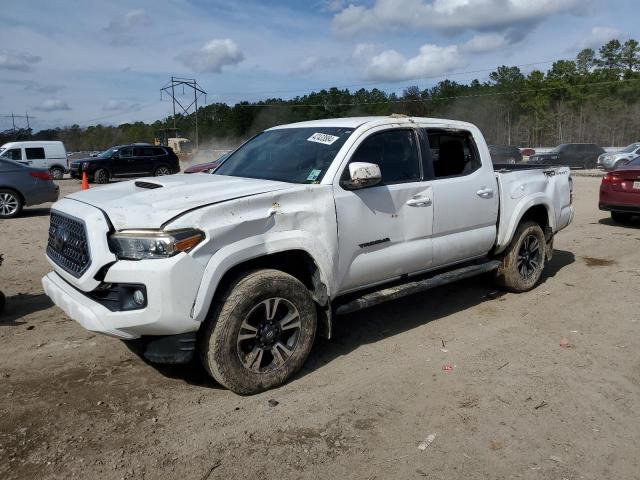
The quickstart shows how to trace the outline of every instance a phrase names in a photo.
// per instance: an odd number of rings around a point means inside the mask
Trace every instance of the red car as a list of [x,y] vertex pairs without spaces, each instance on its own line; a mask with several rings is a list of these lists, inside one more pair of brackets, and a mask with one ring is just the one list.
[[624,166],[605,175],[602,179],[600,188],[599,209],[609,211],[614,222],[625,222],[629,220],[632,215],[640,215],[640,156],[636,158]]
[[216,160],[212,162],[201,163],[199,164],[193,165],[184,170],[184,173],[188,174],[193,173],[202,173],[200,172],[208,173],[215,168],[225,159],[229,156],[230,152],[224,154]]

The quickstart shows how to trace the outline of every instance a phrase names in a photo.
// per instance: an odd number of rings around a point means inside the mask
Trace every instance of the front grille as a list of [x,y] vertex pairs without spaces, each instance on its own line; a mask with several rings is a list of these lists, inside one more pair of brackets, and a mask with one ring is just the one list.
[[79,277],[87,270],[90,265],[91,261],[85,226],[84,223],[78,220],[55,212],[51,212],[51,217],[47,250],[47,254],[56,264],[75,277]]

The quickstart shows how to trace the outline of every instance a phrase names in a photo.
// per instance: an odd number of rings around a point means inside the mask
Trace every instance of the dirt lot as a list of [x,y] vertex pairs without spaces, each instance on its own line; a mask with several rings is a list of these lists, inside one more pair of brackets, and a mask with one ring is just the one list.
[[[532,292],[518,295],[497,293],[488,277],[473,279],[344,317],[337,323],[335,341],[318,341],[305,369],[285,387],[252,397],[240,397],[215,385],[197,366],[161,370],[144,363],[117,340],[89,333],[70,320],[43,295],[40,279],[49,269],[44,257],[48,216],[47,208],[29,208],[22,218],[0,222],[0,250],[7,258],[0,270],[0,287],[8,296],[7,312],[0,319],[0,479],[62,478],[153,479],[257,478],[444,479],[492,478],[559,479],[640,478],[640,310],[638,300],[640,281],[640,225],[616,226],[597,207],[598,178],[579,177],[575,179],[576,220],[557,237],[555,254],[542,284]],[[78,189],[77,181],[63,180],[63,194]],[[431,433],[436,437],[424,451],[416,447]],[[570,347],[560,347],[561,336],[569,339]]]

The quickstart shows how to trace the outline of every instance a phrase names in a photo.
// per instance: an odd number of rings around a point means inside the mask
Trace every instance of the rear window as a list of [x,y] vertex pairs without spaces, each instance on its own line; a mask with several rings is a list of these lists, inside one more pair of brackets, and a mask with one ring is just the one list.
[[45,153],[44,148],[40,147],[36,147],[38,148],[25,148],[26,159],[29,160],[34,160],[45,159]]

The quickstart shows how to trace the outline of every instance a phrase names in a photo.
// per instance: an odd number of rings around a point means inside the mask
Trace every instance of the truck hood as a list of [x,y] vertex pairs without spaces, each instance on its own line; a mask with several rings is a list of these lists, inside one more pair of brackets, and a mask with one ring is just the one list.
[[94,206],[104,211],[116,229],[160,228],[163,224],[185,212],[206,206],[248,196],[290,188],[291,184],[275,181],[205,174],[193,174],[143,178],[133,181],[125,181],[102,187],[96,187],[69,195],[68,198]]

